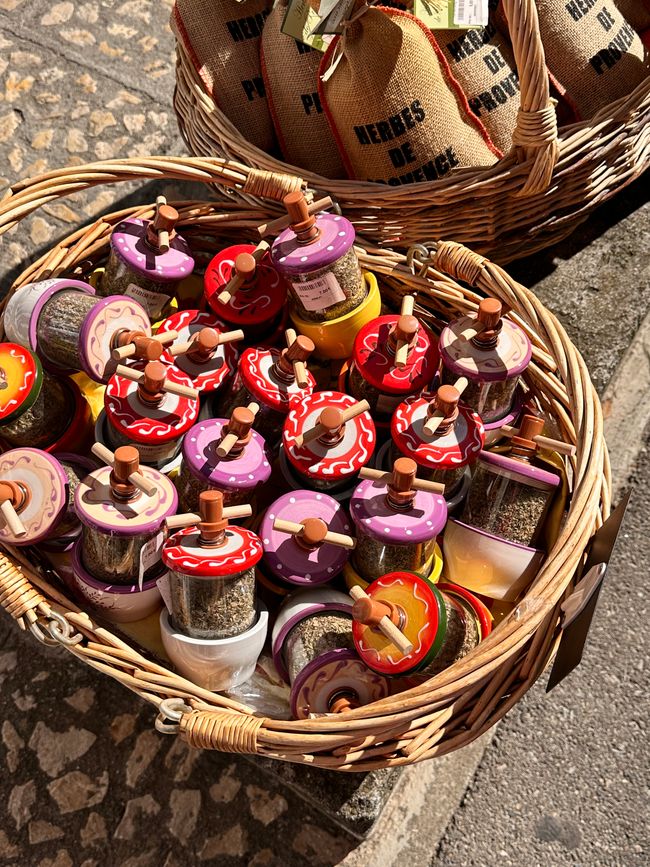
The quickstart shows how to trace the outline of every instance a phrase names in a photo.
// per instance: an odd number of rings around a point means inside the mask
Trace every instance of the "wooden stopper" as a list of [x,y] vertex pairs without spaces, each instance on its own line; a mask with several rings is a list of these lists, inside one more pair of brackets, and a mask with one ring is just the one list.
[[143,371],[137,371],[124,365],[117,365],[115,374],[138,383],[139,395],[142,401],[150,404],[159,403],[162,399],[163,393],[167,392],[192,399],[198,399],[199,395],[198,390],[184,385],[171,382],[166,380],[166,366],[160,362],[149,362]]
[[[296,359],[292,361],[294,374],[296,381],[300,388],[306,388],[309,384],[309,380],[305,363],[305,361],[300,359]],[[293,343],[296,341],[297,337],[295,330],[290,328],[285,331],[285,336],[287,344],[287,348],[290,349]]]
[[[291,217],[286,215],[275,219],[258,227],[258,231],[261,237],[265,237],[269,235],[277,235],[284,229],[291,225]],[[308,214],[313,215],[318,213],[333,205],[333,200],[328,196],[311,203],[307,205]]]
[[233,411],[227,425],[222,429],[222,438],[216,450],[219,458],[225,458],[230,454],[239,455],[249,443],[252,436],[252,428],[259,405],[254,402],[245,407],[236,407]]
[[155,361],[160,358],[163,350],[163,346],[162,342],[148,335],[141,331],[127,331],[120,334],[118,338],[118,345],[111,353],[113,359],[119,361],[134,357],[148,361]]
[[162,398],[166,375],[166,368],[164,364],[157,361],[147,363],[144,369],[142,378],[139,382],[139,391],[145,392],[148,398]]
[[300,448],[319,438],[325,438],[330,445],[340,441],[344,434],[344,424],[366,411],[371,410],[368,401],[362,400],[344,410],[334,407],[325,407],[320,413],[318,423],[312,428],[295,437],[295,445]]
[[310,383],[306,376],[306,368],[304,364],[315,349],[315,345],[311,339],[303,335],[298,335],[288,348],[283,349],[278,359],[275,364],[275,371],[283,378],[289,381],[293,379],[297,381],[296,370],[296,362],[302,362],[303,367],[297,369],[300,371],[304,370],[305,377],[303,380],[304,384],[300,387],[305,387]]
[[252,285],[255,279],[257,266],[271,246],[265,241],[261,241],[254,250],[252,254],[246,253],[242,253],[237,256],[234,263],[233,273],[228,283],[217,297],[218,301],[223,304],[227,304],[240,288],[247,285]]
[[[532,441],[533,447],[537,447],[555,451],[566,456],[574,456],[577,448],[573,445],[560,440],[544,436],[540,433],[535,433],[536,428],[532,427],[526,429],[523,424],[528,416],[524,416],[521,427],[524,431],[525,436],[521,437],[521,428],[519,431],[514,427],[505,425],[498,430],[506,437],[512,438],[513,445],[516,445],[516,440],[526,440],[528,443]],[[523,448],[530,450],[530,446],[526,445]]]
[[223,514],[223,493],[218,490],[209,490],[200,492],[199,499],[199,511],[201,519],[197,524],[200,531],[200,544],[207,546],[223,544],[225,537],[225,530],[228,525],[228,520]]
[[16,510],[18,499],[15,483],[7,482],[0,482],[0,513],[4,520],[6,526],[15,537],[23,537],[27,534],[27,530],[19,516]]
[[176,344],[169,350],[171,355],[175,357],[186,354],[196,363],[205,363],[210,359],[218,346],[244,339],[244,332],[240,329],[224,332],[220,332],[210,327],[204,327],[188,341]]
[[315,214],[311,213],[304,195],[302,191],[295,191],[286,195],[283,200],[286,209],[290,220],[290,224],[297,237],[298,241],[303,242],[312,240],[318,236],[319,231],[316,225],[316,219]]
[[400,316],[390,335],[390,343],[394,350],[395,358],[395,366],[400,369],[404,368],[407,363],[409,350],[413,343],[418,332],[419,326],[417,318],[413,316],[414,302],[414,296],[410,295],[405,295],[402,300]]
[[155,244],[161,252],[165,253],[169,251],[171,239],[175,236],[175,226],[179,219],[179,215],[176,209],[167,204],[164,196],[159,196],[157,200],[157,206],[155,215],[151,225],[152,234],[155,239]]
[[[116,477],[127,481],[136,488],[148,496],[152,496],[157,493],[157,485],[153,482],[147,479],[139,471],[139,454],[136,448],[128,446],[119,447],[114,454],[107,447],[97,441],[91,448],[91,452],[100,460],[114,469]],[[121,458],[124,466],[125,455],[123,449],[129,449],[136,453],[137,459],[135,468],[131,470],[129,474],[125,475],[123,469],[118,473],[115,469],[115,462],[118,451],[122,450]]]
[[413,649],[413,645],[397,626],[399,619],[396,607],[371,598],[360,586],[352,586],[349,592],[354,602],[352,609],[353,619],[366,625],[379,629],[386,638],[394,644],[403,655],[408,655]]
[[352,550],[356,547],[356,539],[345,534],[336,533],[329,530],[325,522],[319,518],[307,517],[300,523],[278,518],[274,519],[273,527],[278,531],[287,533],[294,536],[298,542],[307,548],[314,549],[325,543]]
[[430,403],[428,409],[428,418],[423,427],[423,432],[430,437],[438,433],[442,435],[449,431],[458,417],[458,404],[461,396],[468,384],[468,380],[464,377],[460,377],[453,386],[449,385],[444,385],[439,388],[434,398]]
[[479,304],[477,317],[484,329],[492,329],[496,328],[500,321],[502,314],[502,304],[497,298],[487,298],[482,300]]
[[337,695],[330,700],[329,707],[329,712],[335,714],[345,713],[360,706],[358,696],[355,692],[346,693],[348,692]]
[[[168,530],[173,530],[187,527],[197,525],[202,521],[202,515],[195,513],[185,513],[173,516],[170,516],[163,521]],[[252,509],[250,505],[246,504],[226,507],[222,508],[222,518],[230,520],[249,517],[252,515]]]
[[[394,472],[386,472],[368,467],[362,467],[359,473],[360,479],[376,481],[391,487],[394,479]],[[439,483],[422,479],[414,478],[411,484],[411,488],[416,491],[421,491],[439,494],[444,494],[445,486]],[[416,463],[408,458],[401,458],[397,461],[408,461],[412,464]],[[400,476],[400,480],[404,478],[403,472]]]

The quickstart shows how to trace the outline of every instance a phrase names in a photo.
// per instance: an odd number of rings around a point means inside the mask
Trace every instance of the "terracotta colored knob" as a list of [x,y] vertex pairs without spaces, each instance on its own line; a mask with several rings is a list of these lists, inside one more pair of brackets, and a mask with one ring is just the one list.
[[542,434],[545,424],[544,419],[534,415],[525,415],[521,421],[518,433],[511,438],[511,446],[534,450],[538,449],[534,439],[535,437]]
[[457,389],[451,385],[443,385],[436,391],[435,404],[436,409],[446,417],[454,414],[458,406],[460,395]]
[[286,354],[286,359],[291,362],[296,361],[306,361],[315,349],[315,345],[311,339],[303,335],[298,335],[289,348],[285,350]]
[[322,519],[316,518],[307,518],[302,521],[303,531],[297,539],[307,547],[314,548],[322,544],[328,531],[328,527]]
[[393,465],[393,476],[392,487],[399,492],[406,492],[410,491],[417,472],[417,465],[412,459],[404,457],[396,459]]
[[164,230],[169,231],[173,230],[179,218],[179,212],[173,207],[166,204],[162,204],[158,206],[153,222],[153,228],[157,231]]
[[166,375],[166,368],[163,363],[156,361],[151,361],[144,367],[144,376],[141,385],[144,391],[152,395],[157,395],[162,393]]
[[139,465],[140,457],[137,448],[130,446],[121,446],[116,449],[114,453],[113,472],[117,481],[121,483],[129,483],[129,476],[133,473],[139,472]]
[[359,707],[359,699],[351,694],[342,694],[335,697],[331,702],[329,708],[329,712],[337,714],[352,710]]
[[257,265],[256,261],[252,255],[248,253],[241,253],[236,257],[234,265],[236,274],[244,280],[244,283],[251,281],[255,275]]
[[201,534],[201,540],[208,543],[213,542],[219,542],[223,537],[224,532],[228,524],[228,519],[223,517],[223,492],[216,490],[210,490],[206,491],[202,491],[199,496],[199,512],[201,519],[198,526]]
[[336,432],[343,424],[343,412],[339,409],[335,407],[327,407],[321,411],[319,418],[319,423],[330,432]]
[[286,209],[290,219],[292,228],[298,237],[298,240],[303,242],[308,241],[316,237],[319,233],[316,223],[316,219],[315,215],[311,215],[304,194],[300,191],[296,191],[286,195],[283,200]]
[[502,314],[502,304],[497,298],[486,298],[479,303],[478,314],[478,321],[482,324],[485,329],[492,329],[496,328],[500,321]]
[[396,626],[399,622],[399,616],[396,606],[385,602],[376,600],[368,596],[353,600],[352,615],[354,620],[368,626],[376,627],[379,623],[386,615]]
[[16,482],[9,480],[4,480],[0,482],[0,502],[9,501],[15,509],[19,509],[22,506],[25,499],[25,495],[22,489]]
[[419,326],[417,318],[412,315],[401,315],[397,321],[391,338],[396,342],[402,341],[410,344],[417,334]]
[[192,341],[192,345],[187,353],[188,357],[192,360],[204,361],[209,359],[219,344],[219,334],[216,329],[209,327],[204,327],[197,333]]

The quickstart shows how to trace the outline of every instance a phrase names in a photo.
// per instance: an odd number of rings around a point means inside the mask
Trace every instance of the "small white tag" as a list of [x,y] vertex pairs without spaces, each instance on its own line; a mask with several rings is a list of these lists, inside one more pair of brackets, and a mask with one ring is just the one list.
[[349,18],[355,4],[355,0],[321,0],[318,15],[320,20],[316,27],[313,29],[312,34],[322,35],[329,34],[336,34],[341,32],[341,23]]
[[328,272],[324,275],[315,279],[302,282],[292,282],[293,287],[306,310],[313,311],[319,311],[345,300],[345,294],[333,273]]
[[310,47],[321,52],[325,52],[333,37],[329,35],[321,36],[313,33],[314,29],[318,26],[321,20],[319,14],[310,4],[309,0],[290,0],[284,20],[281,27],[281,32]]
[[489,15],[488,0],[454,0],[454,24],[459,27],[472,26],[483,26],[487,25]]
[[172,615],[171,594],[169,580],[169,574],[167,572],[157,580],[156,584],[169,614]]
[[160,530],[156,535],[143,545],[140,551],[139,582],[139,588],[142,589],[143,579],[146,572],[153,566],[161,560],[164,535]]
[[155,292],[143,288],[132,282],[127,288],[124,294],[139,302],[145,309],[151,319],[156,319],[161,316],[164,309],[171,300],[171,296],[165,294],[160,292]]
[[472,27],[479,27],[487,25],[489,12],[488,5],[488,0],[414,0],[413,14],[431,30],[445,29],[466,29]]

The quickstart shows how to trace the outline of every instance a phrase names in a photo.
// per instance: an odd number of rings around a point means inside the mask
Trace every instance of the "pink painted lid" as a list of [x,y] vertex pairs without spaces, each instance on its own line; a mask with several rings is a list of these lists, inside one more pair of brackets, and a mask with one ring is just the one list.
[[343,410],[355,405],[358,401],[345,393],[334,391],[319,391],[307,396],[293,405],[285,421],[283,432],[283,447],[291,464],[305,476],[325,481],[335,481],[356,475],[362,467],[368,464],[374,451],[376,440],[375,426],[370,413],[366,411],[345,423],[343,437],[338,443],[330,445],[318,439],[299,447],[295,443],[296,436],[305,432],[317,424],[321,413],[325,408],[332,407]]
[[[166,443],[178,438],[194,424],[198,416],[200,402],[196,399],[165,393],[160,405],[155,408],[146,404],[138,397],[138,384],[119,375],[113,375],[108,382],[104,396],[104,404],[108,421],[117,430],[134,442],[150,445]],[[186,374],[171,365],[166,368],[166,379],[191,388],[192,382]],[[139,361],[129,365],[138,370],[143,370],[147,363]]]
[[[237,352],[235,344],[229,343],[218,346],[208,361],[204,363],[193,362],[187,355],[172,356],[169,351],[163,352],[162,360],[169,364],[173,364],[191,378],[195,388],[203,392],[212,392],[217,390],[229,376],[234,374],[237,364]],[[195,310],[182,310],[166,318],[157,329],[157,334],[178,331],[178,337],[175,342],[182,343],[189,341],[195,333],[206,327],[212,328],[222,333],[230,329],[212,313]]]
[[194,262],[189,246],[183,237],[177,234],[170,242],[170,248],[166,253],[156,249],[146,241],[146,228],[151,221],[137,218],[128,218],[117,224],[111,235],[110,242],[111,248],[130,269],[155,282],[174,282],[182,280],[193,272]]
[[114,337],[117,331],[142,331],[148,335],[152,333],[148,314],[138,302],[124,295],[112,295],[98,300],[83,321],[79,337],[80,358],[84,372],[92,379],[99,382],[107,382],[118,364],[111,358]]
[[211,419],[195,424],[186,434],[183,441],[183,459],[190,470],[200,480],[220,489],[229,489],[234,490],[251,489],[268,480],[271,473],[271,457],[267,450],[264,438],[252,429],[250,441],[238,456],[219,458],[216,451],[221,438],[222,428],[228,423],[227,418]]
[[273,371],[274,366],[281,352],[275,349],[247,348],[241,355],[238,370],[245,388],[256,400],[277,411],[286,414],[297,401],[312,393],[316,387],[316,382],[311,372],[307,370],[308,386],[304,389],[299,386],[295,380],[288,383],[276,377]]
[[272,246],[271,253],[273,262],[285,275],[292,276],[310,273],[325,268],[343,257],[353,245],[355,240],[355,231],[353,225],[344,217],[336,214],[322,213],[316,216],[316,224],[321,234],[313,241],[308,244],[300,244],[292,228],[287,228],[277,237]]
[[446,368],[459,376],[465,376],[473,380],[488,382],[502,381],[519,375],[524,372],[530,361],[532,350],[531,343],[524,331],[515,323],[506,317],[501,319],[502,327],[496,346],[490,349],[483,349],[459,335],[476,321],[478,315],[473,313],[455,320],[443,329],[439,342],[440,356]]
[[507,455],[486,451],[482,451],[479,456],[480,462],[493,468],[498,473],[519,482],[537,487],[547,487],[556,488],[560,483],[560,477],[554,473]]
[[204,283],[206,300],[215,313],[229,323],[243,328],[247,325],[259,325],[274,320],[280,313],[286,301],[287,286],[285,281],[273,264],[268,251],[257,265],[255,283],[249,288],[240,288],[226,304],[222,304],[217,297],[233,276],[235,260],[239,254],[246,253],[252,255],[256,248],[251,244],[241,244],[229,247],[219,252],[210,262],[205,272]]
[[178,496],[174,485],[166,476],[151,467],[141,464],[139,471],[147,480],[155,483],[158,491],[150,497],[141,492],[130,502],[116,501],[111,495],[109,480],[111,473],[111,467],[105,466],[92,471],[78,486],[75,493],[75,510],[81,522],[87,526],[105,533],[112,533],[127,536],[157,531],[166,517],[176,514],[178,506]]
[[226,543],[217,547],[205,547],[200,544],[200,530],[195,526],[182,529],[169,538],[164,544],[162,557],[164,564],[172,571],[198,578],[228,577],[252,568],[262,558],[263,550],[261,541],[256,534],[238,525],[229,525],[225,531]]
[[412,504],[409,509],[394,509],[387,502],[387,485],[379,481],[364,480],[356,487],[350,502],[350,514],[359,530],[387,544],[407,544],[424,542],[434,538],[442,531],[447,519],[447,505],[444,496],[423,491],[417,491]]
[[274,529],[273,524],[276,517],[299,523],[306,518],[320,518],[326,523],[331,531],[349,535],[351,530],[351,522],[340,503],[326,494],[303,490],[298,490],[284,494],[271,505],[263,516],[259,531],[264,547],[264,561],[274,574],[292,584],[311,586],[329,581],[338,575],[347,561],[350,553],[347,549],[325,543],[311,550],[302,545],[291,535]]
[[404,368],[396,368],[394,355],[388,348],[389,336],[400,316],[391,314],[378,317],[364,325],[356,336],[353,349],[353,361],[363,378],[373,387],[381,392],[391,394],[414,394],[429,386],[435,375],[438,367],[439,357],[436,338],[424,324],[420,323],[415,344],[409,351],[407,363]]
[[0,541],[7,544],[19,546],[37,543],[52,535],[67,509],[69,484],[67,475],[59,461],[53,456],[41,450],[27,447],[20,447],[5,452],[0,457],[0,481],[10,481],[23,485],[29,494],[25,507],[19,512],[19,516],[27,532],[24,536],[16,537],[4,523],[0,530]]
[[431,395],[412,398],[400,404],[393,415],[391,423],[391,435],[397,447],[405,456],[414,459],[418,465],[435,469],[450,469],[470,463],[482,448],[485,440],[485,430],[479,415],[464,405],[458,405],[458,416],[452,428],[444,435],[428,436],[423,429],[428,417],[428,411]]

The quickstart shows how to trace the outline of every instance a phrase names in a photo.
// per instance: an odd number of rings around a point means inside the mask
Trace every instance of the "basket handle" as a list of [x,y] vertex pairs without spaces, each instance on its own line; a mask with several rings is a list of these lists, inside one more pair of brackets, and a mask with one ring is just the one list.
[[306,182],[300,177],[248,167],[234,161],[217,158],[196,158],[151,157],[142,160],[135,158],[113,160],[63,168],[20,181],[8,189],[0,204],[0,236],[40,207],[56,199],[102,184],[114,184],[130,180],[181,180],[215,184],[240,191],[251,196],[280,201],[290,192],[306,189]]
[[520,106],[515,130],[513,134],[514,153],[519,162],[531,160],[530,170],[524,185],[516,194],[521,197],[542,193],[548,188],[559,156],[559,144],[555,101],[550,98],[549,79],[540,33],[537,9],[534,0],[501,0],[507,21],[520,82]]

